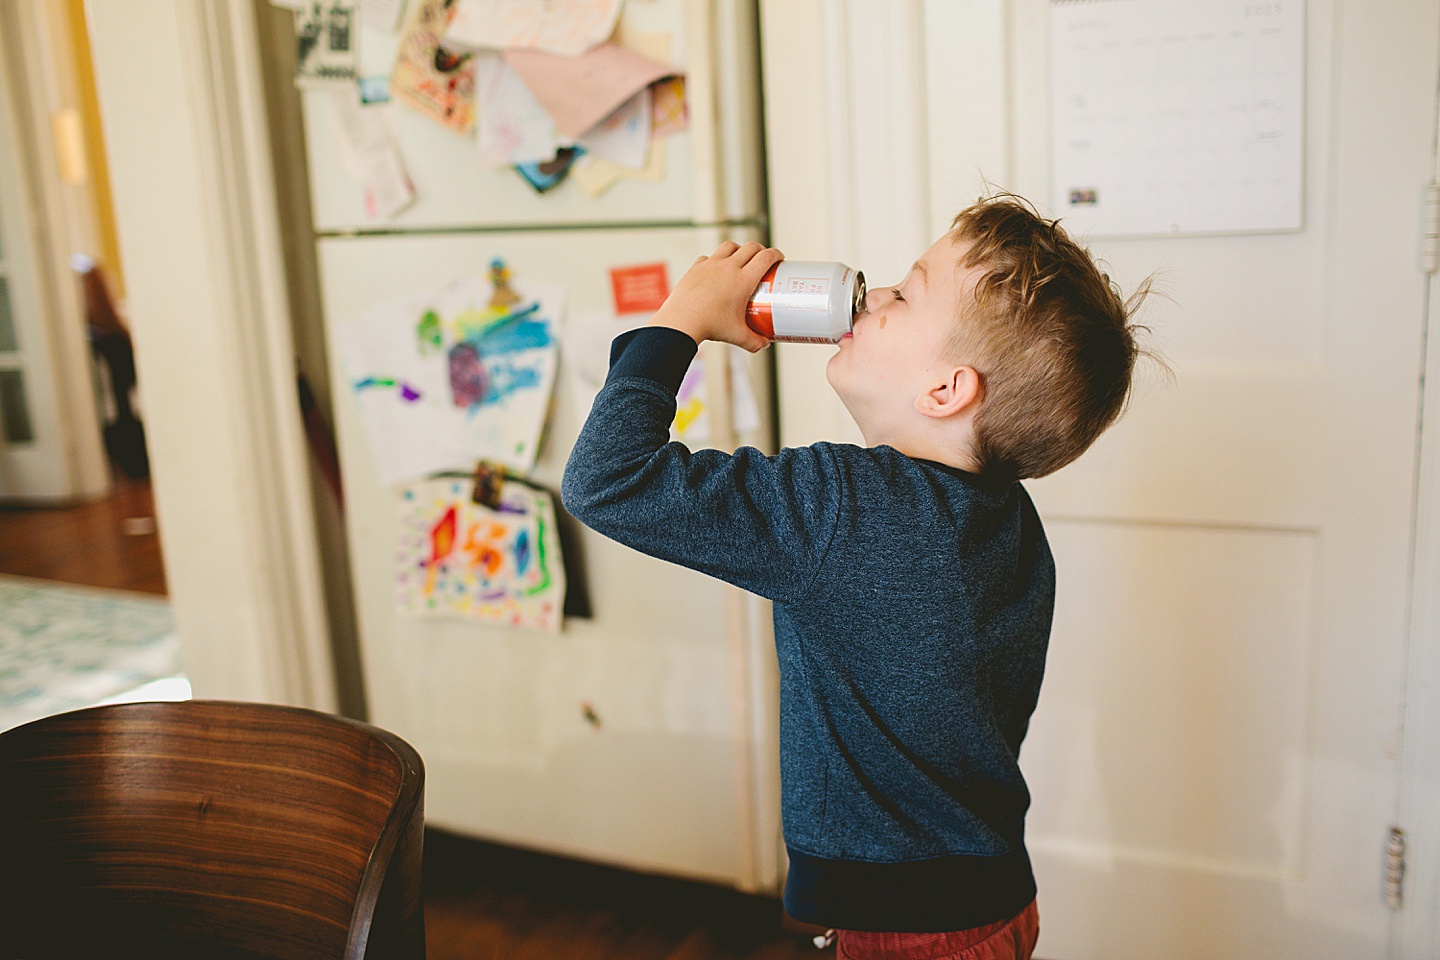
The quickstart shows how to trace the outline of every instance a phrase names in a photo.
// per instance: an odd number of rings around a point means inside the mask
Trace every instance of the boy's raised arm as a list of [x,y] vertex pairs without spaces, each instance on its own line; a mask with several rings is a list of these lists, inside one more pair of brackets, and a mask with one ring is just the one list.
[[[689,270],[650,326],[621,335],[612,346],[610,374],[575,445],[565,471],[561,495],[568,511],[598,532],[645,553],[704,572],[781,603],[802,595],[814,578],[837,523],[841,479],[835,458],[823,447],[787,449],[770,458],[747,446],[730,455],[714,449],[694,451],[668,440],[679,385],[703,338],[723,340],[756,350],[768,342],[743,325],[744,303],[766,269],[779,259],[778,251],[757,252],[728,243]],[[733,261],[716,270],[714,260],[722,257]]]

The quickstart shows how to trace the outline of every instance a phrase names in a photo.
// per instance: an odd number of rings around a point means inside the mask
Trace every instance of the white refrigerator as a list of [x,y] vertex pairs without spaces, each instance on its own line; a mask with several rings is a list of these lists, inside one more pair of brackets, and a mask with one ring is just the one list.
[[[763,238],[764,217],[755,0],[625,0],[621,23],[626,31],[669,34],[672,62],[687,75],[688,129],[667,138],[665,175],[659,182],[625,180],[593,199],[571,181],[539,195],[512,170],[482,167],[475,143],[404,107],[392,108],[394,133],[416,194],[415,204],[389,221],[370,220],[337,144],[331,99],[324,90],[305,91],[305,123],[317,247],[335,393],[334,404],[364,674],[371,720],[411,741],[426,761],[428,822],[464,835],[641,870],[706,880],[750,891],[778,892],[783,881],[776,746],[776,677],[768,605],[718,582],[639,554],[580,528],[568,557],[584,574],[592,615],[566,618],[559,634],[401,614],[396,602],[397,491],[381,483],[336,340],[341,325],[373,307],[466,274],[485,274],[491,258],[502,257],[518,282],[560,285],[566,291],[565,319],[611,309],[610,268],[664,261],[672,285],[695,259],[723,241]],[[568,377],[558,377],[545,438],[532,480],[555,491],[581,422]],[[770,446],[772,434],[769,358],[761,354],[741,366],[758,400],[760,426],[737,434],[716,413],[713,444]],[[707,343],[702,355],[713,410],[729,410],[730,347]],[[395,35],[362,26],[359,45],[367,63],[393,55]]]

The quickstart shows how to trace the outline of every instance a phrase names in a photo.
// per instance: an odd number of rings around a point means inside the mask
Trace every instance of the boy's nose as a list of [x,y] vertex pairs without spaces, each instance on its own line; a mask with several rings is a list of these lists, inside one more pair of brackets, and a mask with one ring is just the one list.
[[867,291],[864,303],[865,312],[871,312],[895,299],[895,290],[892,286],[882,288],[871,288]]

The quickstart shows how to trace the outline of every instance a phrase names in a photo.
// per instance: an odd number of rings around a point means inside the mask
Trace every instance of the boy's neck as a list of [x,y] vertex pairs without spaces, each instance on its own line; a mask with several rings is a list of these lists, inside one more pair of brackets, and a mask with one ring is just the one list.
[[966,431],[964,436],[957,441],[953,433],[946,431],[938,433],[921,432],[904,435],[865,435],[866,446],[872,447],[887,445],[914,459],[921,459],[940,463],[966,472],[978,474],[980,466],[978,459],[973,453],[970,432]]

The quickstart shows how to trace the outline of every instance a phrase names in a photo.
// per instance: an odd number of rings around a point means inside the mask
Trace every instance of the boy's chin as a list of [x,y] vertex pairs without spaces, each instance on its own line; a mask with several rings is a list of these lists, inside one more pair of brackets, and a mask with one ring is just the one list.
[[831,384],[832,388],[854,422],[864,431],[865,421],[863,404],[859,402],[857,398],[850,394],[832,379]]
[[852,389],[847,371],[835,361],[841,356],[838,352],[827,365],[826,372],[827,381],[852,418],[863,430],[866,420],[867,407],[861,395]]
[[826,379],[832,389],[847,409],[851,409],[851,401],[849,393],[845,386],[843,372],[837,370],[833,357],[826,367]]

